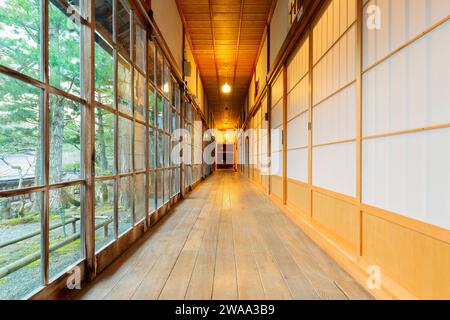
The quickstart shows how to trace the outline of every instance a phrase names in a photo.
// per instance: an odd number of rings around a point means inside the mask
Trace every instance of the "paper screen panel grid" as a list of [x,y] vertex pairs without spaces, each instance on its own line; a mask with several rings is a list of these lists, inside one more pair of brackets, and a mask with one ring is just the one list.
[[268,128],[268,121],[266,121],[265,116],[267,112],[267,97],[264,97],[262,101],[261,108],[261,122],[260,141],[261,145],[260,146],[260,156],[261,170],[262,170],[261,174],[266,175],[268,174],[268,167],[269,163],[268,154],[268,141],[269,137]]
[[450,128],[447,128],[366,140],[363,143],[363,199],[364,203],[444,228],[450,229]]
[[364,21],[368,21],[368,14],[373,12],[368,10],[370,6],[376,5],[379,9],[381,26],[380,29],[374,29],[364,28],[363,53],[363,63],[365,68],[379,61],[395,50],[399,48],[426,30],[447,17],[450,11],[450,1],[446,0],[399,0],[395,1],[389,0],[373,0],[367,2],[364,12]]
[[308,73],[309,67],[309,37],[306,37],[302,44],[296,52],[292,59],[289,63],[287,69],[287,91],[288,89],[287,101],[287,178],[303,182],[308,182],[308,138],[309,134],[308,130],[310,97],[309,96],[309,77]]
[[348,142],[346,143],[332,144],[313,148],[313,184],[316,186],[350,196],[356,196],[356,142]]
[[316,64],[321,57],[326,53],[342,34],[343,35],[346,31],[356,20],[356,0],[335,0],[330,2],[320,19],[313,29],[313,63]]
[[356,139],[356,84],[352,84],[313,108],[313,144],[316,145],[352,139]]
[[309,67],[309,37],[306,37],[301,45],[297,50],[288,65],[287,82],[287,89],[288,93],[293,89],[304,76],[308,73]]
[[280,74],[272,87],[272,100],[271,123],[271,175],[275,175],[282,176],[282,143],[283,109],[283,77],[281,72]]
[[[382,29],[375,31],[364,28],[363,41],[363,61],[364,65],[363,86],[363,126],[362,199],[363,203],[450,230],[450,127],[450,72],[448,58],[450,54],[450,24],[448,20],[430,30],[431,27],[446,17],[450,11],[450,1],[382,1],[368,1],[368,5],[376,3],[380,7],[382,19]],[[420,34],[423,35],[413,42],[407,43]],[[383,14],[389,11],[389,15]]]
[[313,105],[316,105],[331,95],[356,79],[356,24],[355,23],[321,59],[314,67],[313,72]]
[[448,60],[450,56],[450,20],[420,39],[398,52],[394,56],[371,69],[364,74],[363,81],[363,132],[364,136],[376,135],[450,123],[450,70],[448,66]]
[[356,142],[347,140],[356,139],[356,47],[356,1],[341,1],[333,0],[319,19],[313,31],[313,115],[312,120],[313,140],[312,175],[313,185],[350,196],[356,196]]

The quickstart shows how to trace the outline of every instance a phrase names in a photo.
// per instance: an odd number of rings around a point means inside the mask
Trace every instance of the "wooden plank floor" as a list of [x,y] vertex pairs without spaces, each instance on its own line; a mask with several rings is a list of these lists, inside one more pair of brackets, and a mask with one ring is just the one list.
[[180,203],[166,219],[116,261],[82,291],[78,298],[84,299],[245,299],[371,299],[370,295],[292,222],[249,180],[233,172],[219,172],[209,178]]

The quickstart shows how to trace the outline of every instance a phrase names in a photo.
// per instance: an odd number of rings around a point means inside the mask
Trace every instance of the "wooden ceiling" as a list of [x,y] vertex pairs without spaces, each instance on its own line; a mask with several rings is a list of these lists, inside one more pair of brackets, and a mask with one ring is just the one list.
[[[264,33],[266,24],[273,5],[277,1],[271,0],[177,0],[177,4],[182,15],[183,20],[204,85],[209,106],[213,113],[217,129],[235,128],[245,101],[259,49]],[[232,91],[229,95],[222,93],[221,88],[226,81],[232,86]]]

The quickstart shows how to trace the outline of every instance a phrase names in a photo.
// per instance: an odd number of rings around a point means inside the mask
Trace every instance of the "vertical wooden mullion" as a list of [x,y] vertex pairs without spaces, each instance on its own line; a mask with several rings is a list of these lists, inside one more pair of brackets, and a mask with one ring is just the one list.
[[[272,177],[271,179],[272,171],[272,161],[273,163],[272,154],[272,125],[271,121],[272,117],[272,84],[267,83],[267,104],[268,122],[267,126],[268,130],[268,156],[270,160],[269,162],[268,175],[268,194],[270,195],[272,192]],[[249,150],[250,148],[250,138],[249,140]],[[249,158],[249,162],[250,164],[250,160]]]
[[118,150],[119,148],[119,115],[118,92],[117,88],[118,84],[118,39],[117,35],[118,25],[118,0],[114,0],[113,19],[113,28],[114,50],[113,54],[114,58],[114,88],[115,122],[114,138],[115,144],[114,150],[115,158],[115,169],[116,181],[115,186],[114,209],[114,218],[115,238],[118,239],[119,235],[118,226],[119,216],[118,211],[119,185],[120,181],[119,170],[119,160],[118,162],[119,154]]
[[184,137],[184,131],[186,127],[186,108],[185,89],[184,84],[181,88],[180,97],[180,113],[181,111],[180,120],[180,127],[183,131],[183,135],[181,137],[180,145],[182,149],[182,154],[180,168],[180,187],[181,199],[183,199],[185,195],[185,184],[184,182],[186,173],[186,169],[184,160],[186,151],[184,147],[184,142],[185,144]]
[[362,110],[363,98],[362,83],[363,61],[363,54],[362,50],[363,42],[363,0],[356,0],[357,2],[356,8],[357,12],[357,42],[356,46],[357,54],[357,77],[356,81],[357,89],[357,95],[356,126],[357,130],[356,135],[357,144],[356,161],[356,196],[359,209],[359,233],[358,252],[361,257],[363,253],[363,215],[361,207],[362,201]]
[[[186,105],[184,96],[185,76],[186,78],[184,64],[186,60],[186,29],[183,23],[182,36],[182,59],[183,63],[182,70],[182,77],[183,83],[180,87],[179,96],[180,101],[179,112],[180,112],[179,117],[179,128],[183,130],[185,129],[185,105]],[[183,199],[185,194],[184,183],[185,172],[184,163],[184,150],[183,146],[184,140],[184,133],[180,138],[179,142],[183,153],[183,157],[181,157],[179,180],[180,186],[180,198]]]
[[145,55],[145,96],[144,107],[146,128],[145,137],[145,162],[146,170],[145,193],[145,209],[146,211],[145,228],[148,228],[150,225],[150,215],[149,211],[150,209],[149,196],[150,192],[149,187],[150,179],[150,162],[149,158],[150,152],[150,139],[149,132],[150,128],[149,123],[149,94],[148,96],[149,88],[149,68],[148,45],[150,37],[147,26],[146,28],[145,49],[144,57]]
[[95,24],[94,1],[84,0],[82,7],[84,11],[84,15],[89,22],[89,25],[82,25],[81,29],[82,35],[81,47],[82,51],[82,88],[85,101],[83,111],[83,125],[82,129],[84,138],[82,151],[84,160],[83,162],[85,178],[84,193],[84,210],[81,221],[82,225],[82,244],[84,241],[84,246],[86,261],[86,275],[87,279],[92,280],[95,276],[96,272],[95,257],[95,172],[94,168],[95,144],[95,63],[95,48],[94,44],[95,40]]
[[309,217],[312,218],[313,214],[313,189],[312,191],[313,183],[313,133],[312,129],[313,123],[313,97],[314,89],[313,84],[314,76],[313,63],[314,63],[313,59],[314,39],[313,35],[314,25],[311,25],[309,33],[309,72],[309,108],[308,115],[309,113],[308,136],[308,198],[308,202]]
[[133,178],[132,180],[133,186],[132,190],[134,190],[132,197],[132,228],[136,223],[136,214],[135,210],[136,206],[135,202],[135,195],[137,191],[136,188],[136,183],[137,175],[136,177],[135,144],[136,116],[135,100],[134,98],[135,94],[134,89],[135,73],[135,69],[134,65],[135,61],[135,49],[134,26],[134,11],[129,9],[128,13],[130,18],[130,30],[129,28],[130,36],[130,64],[131,84],[130,88],[131,98],[131,107],[133,119],[132,121],[133,123],[131,136],[132,156],[132,166]]
[[283,193],[282,197],[283,205],[286,205],[287,199],[287,65],[286,62],[283,66],[283,112],[282,118],[283,124],[283,133],[282,131],[283,136],[282,155],[282,160],[283,172],[282,170],[283,178]]
[[42,230],[41,243],[41,258],[43,284],[46,285],[49,283],[49,201],[49,182],[50,184],[49,171],[50,137],[50,127],[49,92],[48,88],[49,80],[49,27],[48,0],[42,0],[41,3],[42,8],[41,37],[41,64],[42,68],[41,73],[43,82],[47,85],[44,91],[43,102],[43,167],[44,185],[46,188],[43,199],[41,214],[41,226]]

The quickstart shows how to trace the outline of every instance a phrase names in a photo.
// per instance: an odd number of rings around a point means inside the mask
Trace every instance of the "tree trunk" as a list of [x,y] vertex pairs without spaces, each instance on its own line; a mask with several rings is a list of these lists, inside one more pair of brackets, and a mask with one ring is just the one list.
[[[35,172],[35,176],[34,181],[35,179],[35,185],[40,185],[42,182],[42,168],[41,164],[42,160],[42,152],[41,147],[39,144],[35,151],[36,153]],[[40,207],[40,194],[35,192],[32,196],[32,200],[33,204],[32,208],[32,212],[40,212],[41,208]]]
[[[98,143],[96,151],[98,155],[99,166],[102,171],[105,172],[108,170],[108,160],[106,154],[106,145],[105,138],[104,123],[102,110],[97,113],[97,124],[98,128],[96,132]],[[101,198],[103,203],[107,203],[109,195],[108,194],[108,189],[106,183],[103,182],[100,190],[101,194]],[[99,96],[98,100],[100,101],[101,99]]]
[[96,131],[98,142],[98,150],[95,152],[98,152],[98,157],[99,165],[102,171],[106,171],[108,168],[108,162],[106,154],[106,145],[105,140],[104,125],[103,116],[102,112],[98,112],[97,115],[98,130]]
[[8,198],[0,198],[0,221],[2,220],[6,220],[11,219],[11,206],[10,199]]

